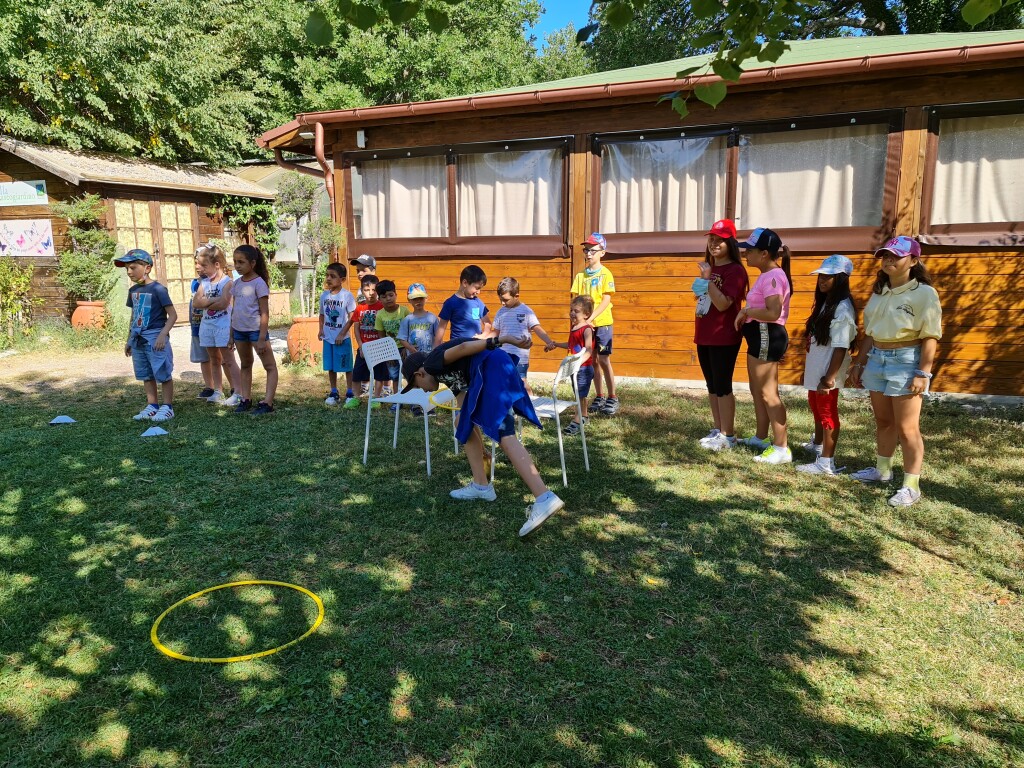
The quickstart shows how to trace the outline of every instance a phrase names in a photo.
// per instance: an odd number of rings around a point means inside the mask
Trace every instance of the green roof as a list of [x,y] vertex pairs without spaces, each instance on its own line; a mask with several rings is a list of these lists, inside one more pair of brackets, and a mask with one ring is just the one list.
[[[985,32],[868,36],[789,41],[790,48],[775,62],[760,62],[755,59],[746,61],[743,66],[747,71],[875,56],[1024,41],[1024,29]],[[669,61],[508,88],[475,95],[508,94],[674,78],[678,71],[695,66],[705,67],[713,58],[712,54],[706,54]]]

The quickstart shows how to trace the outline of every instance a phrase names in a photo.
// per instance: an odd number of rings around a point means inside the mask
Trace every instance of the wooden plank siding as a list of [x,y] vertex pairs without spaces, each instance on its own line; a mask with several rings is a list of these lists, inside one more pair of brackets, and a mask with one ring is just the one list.
[[[532,307],[548,332],[561,341],[567,335],[569,288],[573,274],[582,268],[581,241],[589,230],[600,191],[594,187],[596,157],[589,147],[593,134],[680,127],[679,119],[667,104],[656,105],[655,99],[634,97],[584,104],[536,105],[505,114],[489,111],[325,125],[336,168],[341,168],[347,152],[356,151],[356,130],[363,129],[368,150],[563,136],[572,137],[567,176],[568,218],[564,225],[570,256],[563,258],[528,258],[511,254],[413,259],[378,257],[378,277],[396,280],[401,297],[410,282],[425,282],[432,312],[457,288],[460,268],[474,262],[486,271],[489,281],[482,297],[493,314],[500,306],[494,291],[503,275],[519,279],[522,300]],[[754,87],[736,84],[716,111],[694,100],[686,126],[744,124],[858,112],[894,110],[903,117],[897,134],[898,166],[893,165],[894,206],[882,216],[900,234],[919,235],[930,106],[1021,98],[1024,65],[1013,63],[969,64],[953,73],[928,69],[896,76],[870,74],[796,86],[782,82]],[[924,246],[925,262],[932,273],[944,308],[944,331],[935,368],[934,390],[1001,395],[1024,395],[1024,340],[1015,332],[1024,303],[1024,287],[1012,279],[1024,266],[1024,251]],[[692,235],[671,254],[616,255],[614,235],[609,235],[611,252],[603,261],[616,278],[614,368],[620,376],[702,380],[693,341],[695,301],[689,288],[704,253],[694,250]],[[835,246],[824,231],[819,241],[795,253],[792,268],[795,286],[788,326],[792,342],[781,371],[784,383],[801,383],[804,354],[803,326],[812,304],[815,278],[809,274]],[[854,262],[853,294],[860,312],[867,301],[878,267],[871,250],[893,231],[880,228],[852,251],[843,250]],[[535,346],[530,370],[552,371],[564,352],[545,353]],[[349,232],[342,252],[347,258],[367,250]],[[339,216],[353,204],[338,172]],[[735,375],[739,382],[747,378],[742,354]]]

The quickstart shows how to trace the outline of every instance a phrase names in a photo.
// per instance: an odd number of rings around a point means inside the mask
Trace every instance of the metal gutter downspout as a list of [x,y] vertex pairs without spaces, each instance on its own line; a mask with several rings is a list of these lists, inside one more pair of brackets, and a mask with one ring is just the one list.
[[285,160],[281,150],[276,147],[273,151],[276,164],[285,169],[307,174],[323,180],[328,195],[332,222],[336,222],[336,212],[335,189],[333,171],[326,161],[324,146],[324,130],[322,122],[315,122],[314,127],[314,152],[322,172],[297,163]]

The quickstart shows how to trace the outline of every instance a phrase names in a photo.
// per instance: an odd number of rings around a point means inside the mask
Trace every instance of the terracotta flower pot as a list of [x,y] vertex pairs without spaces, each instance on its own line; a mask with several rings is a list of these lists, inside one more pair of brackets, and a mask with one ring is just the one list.
[[304,362],[309,365],[314,363],[314,354],[321,352],[321,343],[318,339],[319,327],[319,316],[293,317],[293,322],[287,336],[289,356],[292,362]]
[[97,329],[105,327],[105,315],[106,313],[104,301],[77,301],[75,309],[71,317],[71,323],[74,328],[83,329],[90,328]]

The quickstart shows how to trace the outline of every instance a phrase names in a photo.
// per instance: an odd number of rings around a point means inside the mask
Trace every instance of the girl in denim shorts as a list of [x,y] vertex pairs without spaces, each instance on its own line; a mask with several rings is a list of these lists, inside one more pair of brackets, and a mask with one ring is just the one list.
[[854,479],[870,483],[888,483],[892,478],[892,462],[897,444],[902,448],[904,465],[903,485],[888,501],[894,507],[910,506],[921,498],[919,481],[925,447],[920,429],[920,418],[923,396],[929,388],[938,340],[941,336],[941,308],[938,295],[931,284],[931,279],[921,260],[921,244],[907,236],[891,238],[875,255],[882,263],[871,297],[864,310],[865,335],[851,373],[851,383],[869,390],[876,424],[877,465],[853,473]]

